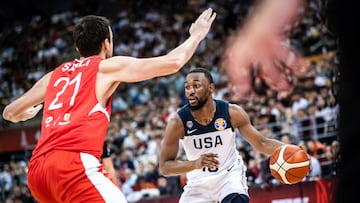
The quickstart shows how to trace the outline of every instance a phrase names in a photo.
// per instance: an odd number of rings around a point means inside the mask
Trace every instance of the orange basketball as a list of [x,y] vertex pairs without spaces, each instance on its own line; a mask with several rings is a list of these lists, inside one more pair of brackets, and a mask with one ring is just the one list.
[[299,146],[290,144],[286,144],[276,149],[270,157],[270,161],[269,165],[272,175],[278,180],[282,183],[287,184],[294,184],[299,182],[303,180],[307,176],[310,169],[310,158],[306,152],[301,148]]

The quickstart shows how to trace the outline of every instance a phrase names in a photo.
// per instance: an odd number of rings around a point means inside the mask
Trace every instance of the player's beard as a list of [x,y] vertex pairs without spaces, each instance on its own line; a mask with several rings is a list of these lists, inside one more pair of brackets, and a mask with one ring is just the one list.
[[206,97],[202,100],[199,99],[198,102],[198,104],[194,106],[189,105],[189,107],[191,111],[195,111],[201,109],[206,103],[208,99],[208,97]]

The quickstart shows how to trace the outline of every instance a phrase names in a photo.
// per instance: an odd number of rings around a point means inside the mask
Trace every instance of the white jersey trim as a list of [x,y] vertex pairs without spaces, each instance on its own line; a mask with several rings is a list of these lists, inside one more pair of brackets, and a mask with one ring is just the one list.
[[109,122],[110,120],[110,116],[109,114],[104,107],[102,107],[100,103],[97,103],[89,113],[88,116],[92,115],[91,114],[96,112],[99,111],[103,113],[104,113],[104,114]]
[[85,171],[85,173],[90,181],[99,192],[100,194],[103,198],[106,203],[127,203],[127,201],[125,197],[120,190],[109,178],[105,177],[103,173],[99,171],[100,164],[98,159],[92,155],[85,153],[80,153],[80,158],[84,167]]

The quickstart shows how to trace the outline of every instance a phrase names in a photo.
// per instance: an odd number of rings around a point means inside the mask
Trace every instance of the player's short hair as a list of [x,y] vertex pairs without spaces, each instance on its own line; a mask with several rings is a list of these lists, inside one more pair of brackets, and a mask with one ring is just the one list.
[[214,83],[213,80],[213,78],[209,70],[208,70],[204,68],[195,68],[191,69],[188,73],[188,74],[193,73],[203,73],[210,83]]
[[82,57],[87,57],[99,54],[101,50],[102,42],[106,39],[110,39],[110,22],[107,18],[100,16],[93,15],[89,15],[82,18],[80,22],[76,25],[73,34],[73,38],[76,46],[79,52]]

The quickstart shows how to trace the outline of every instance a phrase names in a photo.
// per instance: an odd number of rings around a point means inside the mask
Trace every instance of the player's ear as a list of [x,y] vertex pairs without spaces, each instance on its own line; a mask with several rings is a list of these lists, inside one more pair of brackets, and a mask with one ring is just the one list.
[[110,40],[107,38],[106,38],[103,43],[103,45],[105,50],[109,50],[110,48]]
[[210,83],[209,88],[210,91],[213,92],[215,91],[215,84],[214,83]]

